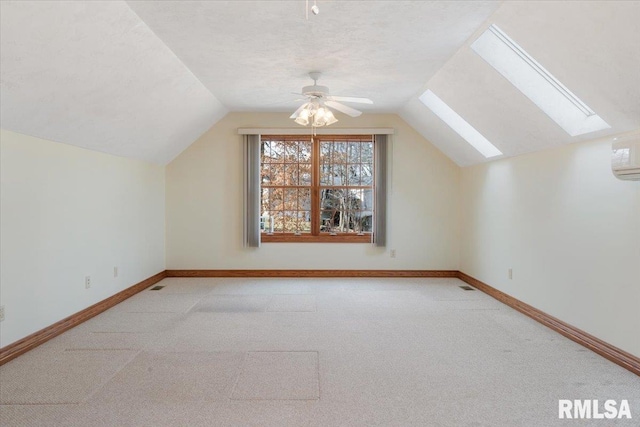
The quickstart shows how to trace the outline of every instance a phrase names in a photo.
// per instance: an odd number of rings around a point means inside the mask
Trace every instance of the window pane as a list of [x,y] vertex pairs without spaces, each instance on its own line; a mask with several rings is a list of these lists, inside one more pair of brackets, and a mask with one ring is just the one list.
[[334,146],[332,159],[334,163],[346,163],[347,159],[347,143],[345,142],[336,142],[333,144]]
[[311,231],[310,222],[310,216],[308,211],[284,211],[284,232],[291,233],[307,233]]
[[361,171],[360,165],[356,164],[349,164],[347,167],[347,180],[346,185],[357,186],[361,185],[361,181],[360,177]]
[[272,214],[272,218],[274,223],[273,232],[275,233],[279,233],[284,231],[284,216],[282,211],[278,211],[280,212],[273,212]]
[[330,211],[323,211],[321,215],[321,232],[336,233],[352,233],[371,232],[370,222],[370,216],[368,217],[364,216],[362,212],[350,210],[336,211],[332,210]]
[[269,211],[274,211],[283,210],[283,189],[279,188],[269,188]]
[[298,210],[298,193],[297,189],[293,188],[294,189],[285,189],[284,192],[285,196],[284,201],[284,210]]
[[[261,188],[261,210],[260,214],[262,219],[263,218],[268,217],[269,209],[269,189],[265,188]],[[268,227],[270,225],[267,223],[265,224],[264,220],[265,219],[261,220],[261,229],[264,229],[264,227]]]
[[284,214],[284,226],[283,231],[285,232],[292,233],[297,231],[298,218],[297,217],[297,211],[285,211]]
[[284,146],[282,142],[280,141],[271,141],[270,148],[270,157],[272,162],[283,162],[284,160]]
[[373,166],[368,164],[363,164],[361,167],[361,185],[372,185],[373,183]]
[[346,178],[347,172],[346,165],[344,164],[334,164],[332,168],[333,176],[333,185],[339,186],[342,185],[346,185]]
[[360,146],[363,144],[359,142],[350,142],[348,148],[348,159],[349,163],[359,163],[360,161]]
[[321,142],[320,145],[320,151],[321,157],[320,162],[323,163],[330,163],[332,157],[331,152],[332,154],[332,148],[333,144],[331,143],[325,142]]
[[307,163],[311,162],[312,148],[312,144],[310,140],[306,141],[300,141],[299,144],[300,149],[299,154],[298,161],[302,163]]
[[346,189],[331,188],[325,189],[321,192],[321,212],[320,216],[322,232],[353,233],[370,232],[372,223],[372,208],[373,194],[371,189]]
[[325,163],[320,165],[320,179],[321,185],[332,185],[333,183],[333,173],[331,164],[327,163]]
[[270,165],[268,164],[264,164],[262,165],[261,166],[261,181],[262,185],[268,185],[271,183],[270,170]]
[[298,185],[299,179],[299,169],[298,164],[286,164],[284,168],[284,177],[283,175],[284,180],[283,185]]
[[360,189],[356,191],[356,195],[361,205],[360,209],[365,210],[372,211],[374,206],[373,201],[373,189]]
[[373,143],[371,142],[364,142],[366,143],[361,143],[361,161],[362,163],[366,163],[373,164]]
[[334,230],[334,224],[336,223],[335,219],[336,213],[335,211],[322,211],[320,217],[320,232],[323,233],[327,232],[328,233],[337,232],[337,230]]
[[311,175],[312,171],[312,167],[311,164],[300,164],[299,167],[299,185],[303,185],[307,186],[311,185],[312,178]]
[[284,142],[285,150],[285,162],[292,163],[297,163],[298,159],[298,142],[296,141],[286,141]]
[[280,163],[272,163],[268,165],[268,173],[269,171],[268,179],[269,185],[283,185],[285,181],[285,175],[284,164]]
[[311,211],[300,211],[298,212],[299,218],[299,232],[304,233],[310,233],[311,231]]
[[298,202],[299,210],[304,210],[306,211],[311,210],[311,190],[309,189],[298,189]]
[[271,162],[272,157],[271,150],[272,141],[268,140],[263,140],[261,146],[261,162],[266,163]]

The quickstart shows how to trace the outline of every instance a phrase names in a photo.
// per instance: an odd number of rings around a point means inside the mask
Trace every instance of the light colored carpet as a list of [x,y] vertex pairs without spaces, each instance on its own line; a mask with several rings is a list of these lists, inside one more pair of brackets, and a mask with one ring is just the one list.
[[238,400],[317,400],[319,396],[318,367],[318,352],[301,352],[248,352],[244,360],[242,370],[231,397]]
[[274,295],[271,299],[271,301],[266,311],[279,312],[312,312],[316,311],[316,304],[315,295]]
[[98,393],[91,398],[91,402],[104,402],[115,403],[131,401],[182,402],[186,401],[219,400],[227,398],[237,377],[243,354],[227,352],[156,352],[142,351],[125,367]]
[[117,305],[113,310],[134,313],[186,313],[202,299],[201,294],[177,293],[171,293],[167,292],[174,287],[170,287],[166,292],[164,287],[162,290],[145,292],[139,293]]
[[136,351],[126,350],[69,350],[57,352],[30,352],[11,362],[8,369],[3,369],[0,373],[0,403],[4,405],[11,404],[55,404],[78,403],[83,402],[106,383],[136,355]]
[[[606,425],[637,426],[640,415],[640,378],[477,291],[463,291],[458,279],[163,279],[161,291],[147,290],[0,368],[0,426],[365,426],[601,426]],[[558,420],[558,399],[628,399],[634,419],[630,420]]]
[[209,312],[213,313],[218,312],[225,313],[264,312],[269,304],[271,297],[267,295],[215,295],[203,298],[192,310],[196,312]]

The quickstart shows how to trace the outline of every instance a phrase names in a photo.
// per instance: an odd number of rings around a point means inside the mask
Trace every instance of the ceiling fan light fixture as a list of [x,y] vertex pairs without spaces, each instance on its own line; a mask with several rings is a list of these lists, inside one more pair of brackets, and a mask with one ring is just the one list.
[[337,122],[339,120],[337,119],[336,119],[331,110],[327,109],[326,108],[325,119],[326,123],[324,124],[327,125],[327,126]]
[[329,95],[329,87],[317,85],[317,81],[320,76],[320,72],[310,72],[309,76],[314,81],[313,85],[303,87],[301,93],[308,101],[303,104],[289,117],[302,126],[310,126],[315,127],[328,126],[338,121],[334,116],[332,108],[351,117],[359,117],[363,112],[336,101],[355,103],[370,104],[374,103],[368,98],[336,96]]
[[306,126],[310,123],[309,122],[308,118],[304,117],[301,115],[295,119],[295,122],[299,124],[299,125]]
[[327,126],[337,122],[338,121],[331,110],[327,107],[317,102],[308,102],[294,120],[298,125],[306,126],[310,124],[314,127],[318,127]]
[[309,119],[311,114],[309,108],[310,108],[310,104],[308,104],[299,114],[295,119],[295,122],[303,126],[307,126],[309,123]]
[[307,110],[310,117],[315,117],[318,112],[320,108],[320,106],[318,102],[316,101],[312,101],[314,102],[309,102],[308,105]]
[[320,106],[317,110],[314,115],[313,126],[318,127],[325,126],[326,124],[326,119],[325,117],[327,109],[323,106]]

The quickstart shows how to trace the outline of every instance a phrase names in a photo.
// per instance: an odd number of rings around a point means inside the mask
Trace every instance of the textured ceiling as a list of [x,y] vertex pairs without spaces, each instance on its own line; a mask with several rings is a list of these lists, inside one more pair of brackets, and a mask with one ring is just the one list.
[[79,1],[57,2],[4,2],[0,2],[0,77],[1,81],[0,104],[0,125],[5,129],[121,156],[135,158],[161,164],[168,162],[188,146],[226,113],[226,109],[177,57],[153,33],[124,2],[83,2]]
[[[361,107],[365,113],[396,112],[459,165],[472,165],[486,160],[416,99],[426,88],[432,90],[508,156],[640,128],[640,48],[640,1],[505,2],[457,1],[318,1],[320,15],[305,17],[305,1],[269,1],[1,2],[1,64],[0,123],[3,128],[118,155],[166,164],[229,111],[257,111],[290,112],[297,107],[295,92],[311,82],[306,73],[315,70],[324,72],[319,83],[330,87],[334,95],[371,97],[375,104]],[[611,125],[611,129],[572,138],[468,47],[491,23],[495,23]]]
[[305,1],[179,2],[128,1],[131,7],[223,104],[233,111],[293,111],[299,104],[284,101],[297,99],[291,92],[299,92],[302,86],[312,84],[307,73],[314,70],[324,72],[318,84],[327,85],[335,95],[368,97],[376,102],[372,107],[362,106],[364,111],[397,112],[492,13],[499,4],[495,2],[343,1],[319,1],[320,14],[305,20]]

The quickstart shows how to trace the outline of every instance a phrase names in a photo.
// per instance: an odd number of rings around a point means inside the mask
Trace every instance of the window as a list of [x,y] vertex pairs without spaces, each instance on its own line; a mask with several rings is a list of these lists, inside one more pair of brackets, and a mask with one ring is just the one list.
[[571,136],[575,136],[610,128],[610,126],[521,47],[493,23],[470,47],[542,110]]
[[418,98],[422,103],[430,109],[442,120],[458,134],[483,155],[487,158],[498,156],[504,154],[473,127],[460,116],[435,94],[431,90],[427,90]]
[[345,136],[332,135],[311,137],[307,136],[280,136],[262,135],[260,145],[260,172],[261,180],[260,225],[261,241],[266,242],[371,242],[373,223],[374,173],[374,136],[349,135]]

